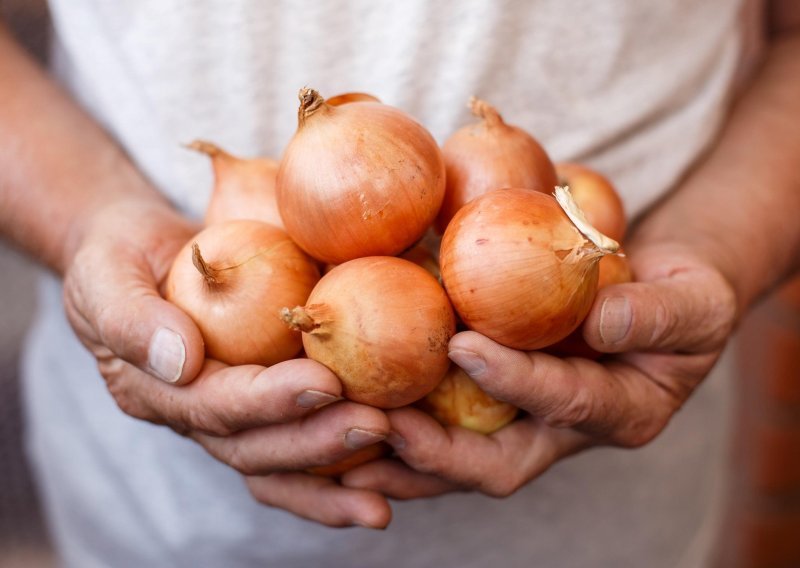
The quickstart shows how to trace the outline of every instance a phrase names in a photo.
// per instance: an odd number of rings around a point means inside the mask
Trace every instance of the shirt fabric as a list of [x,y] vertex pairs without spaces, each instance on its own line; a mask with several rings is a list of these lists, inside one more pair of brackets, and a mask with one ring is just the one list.
[[[307,84],[326,96],[348,91],[366,91],[413,114],[440,142],[470,119],[465,101],[474,94],[496,105],[508,122],[523,127],[539,139],[555,160],[578,160],[594,166],[614,180],[633,219],[672,187],[715,138],[742,62],[740,7],[736,0],[645,2],[633,0],[584,1],[536,0],[521,2],[491,0],[378,2],[366,1],[307,2],[239,0],[192,2],[149,0],[50,0],[55,29],[54,70],[69,92],[110,132],[153,183],[188,215],[200,217],[213,185],[208,160],[181,147],[195,138],[206,138],[237,154],[278,156],[296,129],[297,90]],[[506,500],[464,493],[394,504],[395,518],[387,531],[328,529],[254,502],[238,473],[208,456],[200,446],[168,430],[123,415],[107,391],[92,358],[79,344],[64,318],[59,283],[46,278],[41,287],[41,309],[29,339],[24,365],[30,451],[55,539],[66,565],[81,568],[105,567],[394,566],[480,567],[691,566],[707,551],[724,455],[728,390],[720,373],[708,380],[654,443],[634,452],[615,449],[594,450],[564,461]]]

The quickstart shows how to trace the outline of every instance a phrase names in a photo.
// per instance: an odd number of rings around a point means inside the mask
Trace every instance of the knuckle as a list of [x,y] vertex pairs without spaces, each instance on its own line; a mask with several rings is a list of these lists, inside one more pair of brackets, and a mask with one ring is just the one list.
[[480,485],[481,491],[487,495],[496,498],[507,498],[516,492],[522,485],[515,475],[509,473],[494,476]]
[[243,475],[248,476],[253,476],[262,473],[255,465],[249,453],[244,450],[241,444],[232,441],[228,446],[228,448],[223,457],[223,461],[231,467]]
[[629,422],[625,429],[618,433],[614,440],[616,444],[622,447],[632,449],[640,448],[646,445],[655,439],[664,429],[670,418],[643,416],[636,420]]
[[542,418],[547,425],[556,428],[570,428],[585,423],[591,417],[593,409],[593,401],[589,389],[585,388],[578,388],[573,396],[562,401],[549,412],[545,414]]
[[218,437],[227,437],[235,434],[235,429],[233,428],[218,416],[204,407],[196,404],[187,404],[184,408],[183,417],[182,421],[191,429],[199,431],[203,433]]

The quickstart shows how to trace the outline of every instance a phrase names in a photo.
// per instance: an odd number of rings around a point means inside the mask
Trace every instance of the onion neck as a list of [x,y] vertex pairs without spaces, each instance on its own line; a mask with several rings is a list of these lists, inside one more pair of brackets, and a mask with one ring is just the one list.
[[232,157],[230,154],[215,144],[206,140],[198,139],[186,145],[187,148],[207,155],[208,156],[213,159],[220,157],[228,158]]
[[327,106],[323,97],[316,90],[305,87],[300,90],[298,96],[300,101],[300,105],[298,111],[298,124],[301,128],[305,124],[306,120],[314,114],[320,109]]
[[320,327],[321,324],[315,320],[306,307],[297,306],[292,308],[285,307],[281,309],[280,316],[283,322],[289,327],[294,330],[306,333],[311,333]]
[[558,203],[567,216],[584,237],[588,239],[593,244],[600,256],[609,254],[613,254],[619,251],[620,246],[618,242],[603,234],[590,224],[586,218],[584,213],[575,201],[570,192],[568,186],[557,186],[554,191],[554,195]]
[[220,271],[212,267],[206,262],[202,256],[198,243],[194,242],[192,245],[192,260],[195,267],[205,280],[210,286],[215,286],[220,284],[219,275]]
[[470,99],[468,105],[473,115],[483,120],[487,127],[500,126],[505,124],[501,116],[495,107],[483,100],[473,96]]

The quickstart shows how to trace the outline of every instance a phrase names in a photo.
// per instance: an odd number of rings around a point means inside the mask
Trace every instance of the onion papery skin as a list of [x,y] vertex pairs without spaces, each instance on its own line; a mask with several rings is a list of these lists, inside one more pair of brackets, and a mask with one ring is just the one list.
[[312,292],[305,307],[284,311],[286,322],[303,330],[303,345],[307,356],[325,365],[337,375],[343,384],[343,394],[347,399],[381,408],[393,408],[407,405],[419,399],[435,388],[448,369],[448,343],[455,331],[455,319],[451,305],[441,285],[424,269],[408,261],[393,257],[365,257],[338,265],[322,278]]
[[553,197],[529,189],[501,189],[492,191],[470,202],[457,213],[443,235],[440,262],[443,283],[458,314],[467,326],[508,347],[524,350],[534,350],[553,344],[570,334],[586,316],[596,293],[598,277],[598,262],[603,254],[574,226]]
[[283,224],[277,207],[275,189],[278,167],[278,161],[267,158],[240,158],[229,153],[213,143],[202,140],[196,140],[187,146],[192,149],[205,154],[211,159],[215,179],[214,188],[205,213],[204,222],[206,226],[234,219],[249,219],[262,221],[283,229]]
[[437,230],[442,233],[456,212],[472,199],[497,188],[529,188],[548,193],[552,192],[557,182],[556,172],[552,161],[540,143],[521,128],[505,123],[495,109],[482,101],[473,101],[473,113],[480,117],[478,122],[459,129],[446,141],[442,148],[446,169],[446,192],[436,223]]
[[557,163],[556,170],[560,184],[569,186],[572,197],[584,213],[589,223],[603,234],[617,241],[622,242],[624,238],[627,226],[627,222],[623,202],[610,180],[598,172],[586,166],[576,163]]
[[[204,339],[207,356],[230,365],[255,364],[267,366],[292,358],[302,349],[301,333],[286,328],[278,313],[283,306],[305,302],[319,277],[316,265],[302,250],[293,243],[285,232],[269,224],[251,220],[233,220],[212,225],[199,233],[178,254],[168,275],[165,288],[165,297],[185,311],[197,324]],[[212,282],[200,272],[193,262],[193,246],[195,242],[213,277]]]
[[[612,254],[602,257],[599,263],[598,291],[604,287],[633,281],[633,274],[626,256],[622,254]],[[568,357],[573,356],[596,360],[600,358],[603,354],[590,347],[583,337],[583,326],[581,325],[566,338],[545,349],[548,353],[561,357]]]
[[491,434],[514,420],[518,412],[517,408],[510,404],[498,400],[485,393],[461,368],[453,364],[437,387],[415,405],[435,418],[442,424],[462,427],[485,434]]
[[287,231],[300,246],[313,257],[325,263],[338,264],[364,256],[399,254],[417,241],[435,218],[444,195],[445,179],[444,163],[438,146],[427,130],[405,113],[388,105],[370,102],[355,102],[332,107],[323,102],[305,116],[301,108],[299,127],[286,149],[279,168],[277,183],[278,206]]

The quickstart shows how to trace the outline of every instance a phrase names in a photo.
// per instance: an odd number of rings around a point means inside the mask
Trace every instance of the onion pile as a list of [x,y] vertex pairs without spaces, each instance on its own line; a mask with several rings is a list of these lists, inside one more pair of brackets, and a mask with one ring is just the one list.
[[[364,93],[347,93],[326,99],[307,87],[299,92],[298,126],[279,163],[267,158],[241,159],[204,140],[188,146],[210,157],[216,180],[205,215],[206,228],[192,239],[177,256],[165,284],[165,297],[189,313],[201,330],[208,356],[232,365],[249,364],[271,365],[301,354],[325,365],[340,378],[347,399],[387,409],[414,404],[445,424],[490,434],[515,418],[517,409],[488,395],[448,358],[448,345],[458,321],[504,345],[523,350],[570,348],[588,349],[576,330],[586,316],[600,287],[632,280],[626,259],[617,253],[626,225],[622,203],[608,179],[583,165],[566,163],[555,165],[539,142],[521,128],[506,123],[494,106],[475,98],[469,104],[478,121],[455,132],[440,149],[426,129],[406,113]],[[386,455],[389,447],[382,443],[354,453],[339,463],[308,469],[314,474],[336,476],[361,463]]]

